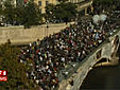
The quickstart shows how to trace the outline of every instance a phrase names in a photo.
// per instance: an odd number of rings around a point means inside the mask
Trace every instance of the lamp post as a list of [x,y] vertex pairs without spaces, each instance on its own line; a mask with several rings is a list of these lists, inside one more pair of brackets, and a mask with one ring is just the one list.
[[75,23],[78,24],[78,20],[80,20],[78,18],[79,14],[77,12],[76,17]]
[[47,19],[46,21],[46,36],[48,36],[48,32],[49,26],[48,25],[49,21]]

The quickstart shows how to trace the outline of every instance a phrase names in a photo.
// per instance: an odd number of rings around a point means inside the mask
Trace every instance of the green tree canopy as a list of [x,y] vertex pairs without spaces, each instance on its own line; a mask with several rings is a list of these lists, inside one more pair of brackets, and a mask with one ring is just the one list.
[[51,4],[46,7],[46,12],[48,13],[46,13],[48,17],[48,18],[53,19],[54,18],[60,20],[69,21],[73,18],[75,18],[77,12],[76,8],[78,7],[74,4],[69,2],[64,3],[66,2],[60,2],[62,3],[55,5],[57,6],[51,5]]
[[15,17],[15,7],[14,6],[11,2],[11,0],[8,0],[4,2],[4,7],[3,12],[4,18],[5,16],[4,22],[13,24]]
[[17,22],[22,25],[24,24],[24,19],[25,7],[23,6],[17,6],[15,9],[16,18],[15,16],[16,23]]
[[29,27],[28,28],[32,25],[38,25],[39,23],[42,19],[40,11],[38,6],[32,1],[28,2],[29,3],[25,6],[24,11],[25,9],[24,13],[23,18],[24,16],[24,22],[23,22],[25,27]]
[[0,2],[0,15],[2,15],[2,6]]
[[54,4],[50,4],[46,6],[46,11],[45,18],[48,19],[48,18],[53,19],[54,17],[53,18],[54,14],[53,16],[55,9],[55,5]]
[[8,72],[8,81],[6,82],[0,82],[0,90],[18,90],[19,87],[20,90],[25,89],[34,90],[35,88],[32,81],[29,80],[26,75],[27,67],[27,66],[23,64],[18,61],[18,56],[17,56],[20,50],[18,48],[14,47],[10,46],[12,45],[6,44],[5,45],[1,45],[0,48],[0,70],[7,70]]
[[25,26],[25,28],[28,28],[33,25],[37,25],[41,23],[42,21],[42,15],[40,11],[39,6],[35,4],[33,0],[29,0],[29,2],[23,5],[16,5],[16,6],[11,2],[14,0],[6,0],[3,5],[4,6],[3,9],[3,16],[5,17],[4,20],[5,23],[9,23],[14,25],[16,22]]
[[102,5],[108,4],[106,5],[111,4],[112,4],[114,0],[94,0],[94,3],[99,4],[104,4]]
[[115,7],[114,3],[115,4],[114,2],[117,0],[94,0],[94,3],[93,3],[96,10],[99,11],[105,10],[106,11],[112,11],[110,10],[114,8],[112,7]]

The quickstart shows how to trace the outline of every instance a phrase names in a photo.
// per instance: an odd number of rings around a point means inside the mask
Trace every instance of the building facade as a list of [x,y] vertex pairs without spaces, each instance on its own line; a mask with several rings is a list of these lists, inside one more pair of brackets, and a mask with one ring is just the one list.
[[[58,0],[34,0],[34,1],[39,7],[41,11],[41,13],[45,13],[46,10],[45,9],[46,6],[51,3],[52,4],[56,5],[57,3],[58,5]],[[21,5],[26,3],[30,0],[16,0],[17,4],[20,4]],[[68,0],[68,2],[74,3],[78,3],[86,0]]]
[[45,13],[46,10],[45,9],[46,6],[51,3],[52,4],[56,5],[57,1],[58,0],[34,0],[35,3],[40,7],[41,11],[41,13]]
[[86,0],[68,0],[69,2],[74,3],[79,3]]
[[[59,3],[58,0],[34,0],[34,1],[38,6],[39,4],[40,10],[41,8],[41,13],[45,13],[45,8],[49,3],[50,5],[50,3],[55,5]],[[74,3],[78,3],[86,0],[68,0],[68,2]]]

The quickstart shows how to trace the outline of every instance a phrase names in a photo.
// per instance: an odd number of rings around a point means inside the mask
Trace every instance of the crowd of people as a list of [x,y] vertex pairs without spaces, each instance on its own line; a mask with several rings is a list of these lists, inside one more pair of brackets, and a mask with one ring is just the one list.
[[[45,37],[44,39],[40,41],[38,38],[38,40],[34,42],[29,44],[29,46],[23,49],[21,49],[21,53],[19,56],[19,61],[22,63],[26,64],[28,62],[26,61],[32,60],[34,64],[30,64],[32,67],[31,71],[28,71],[27,74],[29,78],[33,80],[37,84],[41,87],[41,90],[47,90],[54,89],[58,86],[59,82],[59,76],[58,78],[59,71],[67,67],[67,65],[68,65],[73,62],[79,62],[83,61],[86,56],[88,55],[105,40],[108,36],[112,35],[112,33],[116,27],[115,22],[113,23],[111,18],[113,15],[107,17],[106,21],[102,22],[99,22],[99,25],[95,25],[97,24],[93,23],[92,18],[87,19],[83,19],[79,20],[78,21],[77,23],[66,28],[60,32],[49,36],[50,37]],[[117,15],[113,17],[117,18]],[[65,74],[67,75],[68,73],[66,72]]]

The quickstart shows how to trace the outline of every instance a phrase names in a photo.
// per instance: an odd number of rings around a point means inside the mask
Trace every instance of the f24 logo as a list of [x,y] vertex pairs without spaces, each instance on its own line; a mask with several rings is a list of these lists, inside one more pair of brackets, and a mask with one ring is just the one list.
[[7,71],[5,70],[0,70],[0,81],[7,81]]

